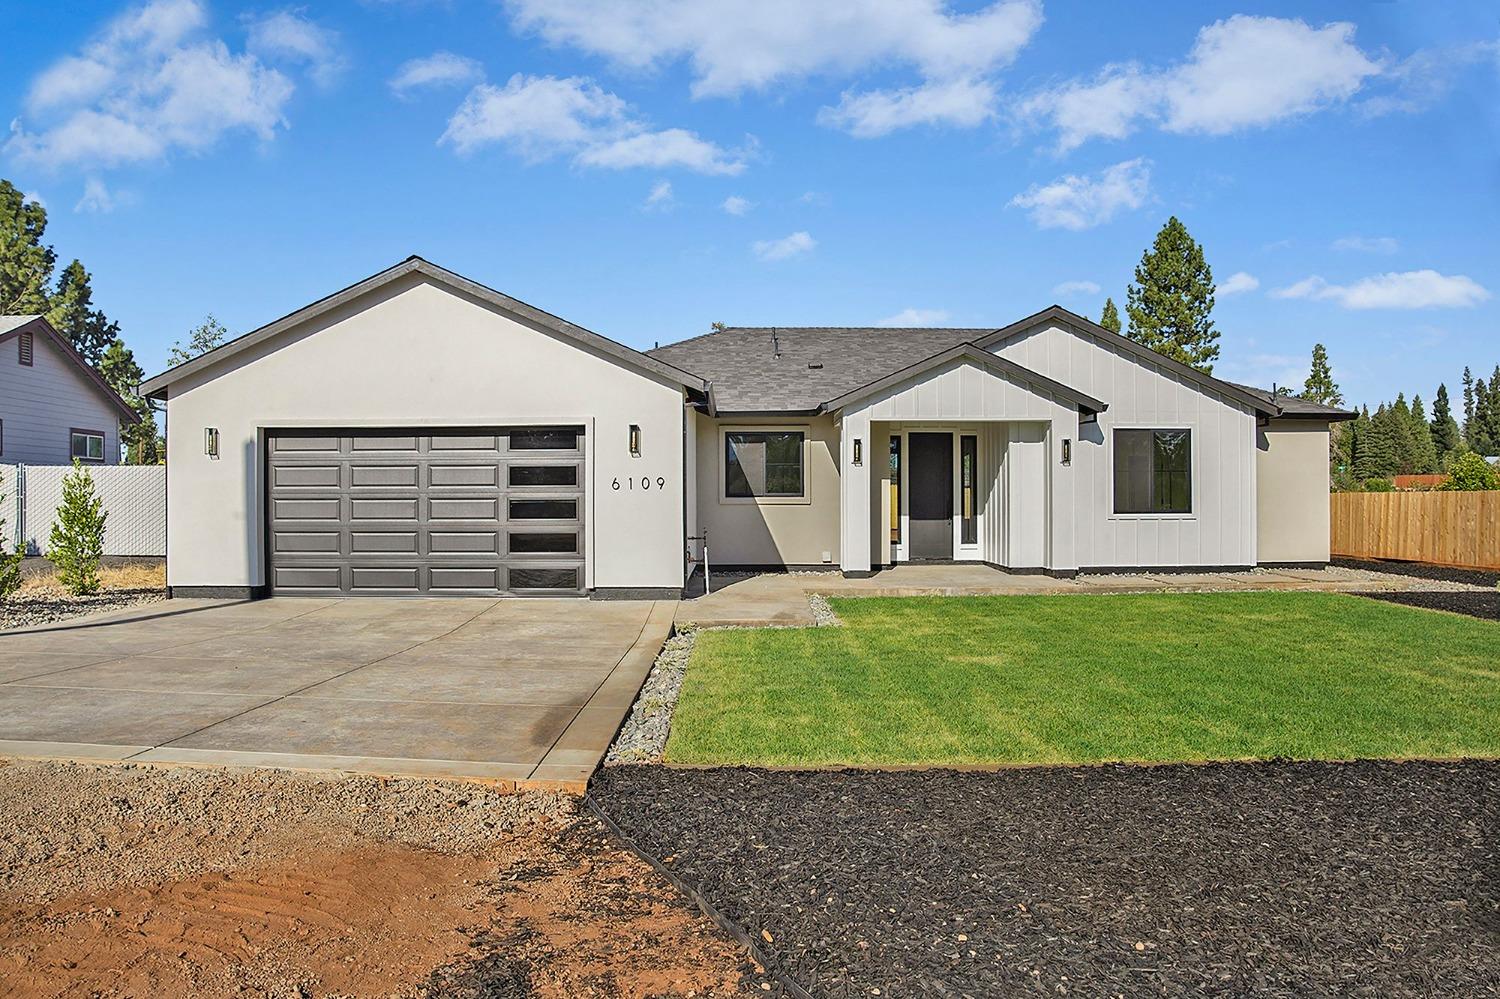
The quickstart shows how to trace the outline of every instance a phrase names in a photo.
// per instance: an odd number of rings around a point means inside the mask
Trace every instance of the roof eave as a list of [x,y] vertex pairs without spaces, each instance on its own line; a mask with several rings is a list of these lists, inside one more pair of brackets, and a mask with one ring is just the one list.
[[57,331],[43,315],[37,317],[0,335],[0,344],[26,332],[41,333],[50,340],[69,361],[74,364],[116,410],[124,422],[132,424],[141,422],[141,416],[108,383],[99,372],[88,363],[70,342]]

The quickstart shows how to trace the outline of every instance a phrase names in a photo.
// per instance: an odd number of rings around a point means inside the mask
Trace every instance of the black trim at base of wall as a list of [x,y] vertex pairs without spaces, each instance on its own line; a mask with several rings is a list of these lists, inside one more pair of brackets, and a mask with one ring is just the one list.
[[841,573],[844,579],[863,579],[870,578],[876,575],[878,570],[843,570]]
[[1068,579],[1076,577],[1080,570],[1074,569],[1052,569],[1038,566],[1026,567],[1010,567],[984,561],[982,564],[999,572],[1016,575],[1045,575],[1053,578]]
[[168,598],[195,598],[253,600],[268,596],[267,588],[261,586],[208,586],[168,586]]
[[601,587],[589,591],[589,599],[594,600],[677,600],[682,599],[682,589],[671,587]]
[[1216,565],[1186,566],[1125,566],[1105,567],[1093,566],[1080,568],[1077,573],[1093,575],[1118,574],[1155,574],[1160,575],[1183,574],[1244,572],[1253,570],[1257,566],[1249,565]]
[[1273,569],[1304,569],[1319,570],[1328,568],[1331,563],[1327,561],[1281,561],[1277,562],[1264,562],[1258,563],[1258,568]]
[[[738,573],[742,572],[757,573],[820,572],[836,573],[840,571],[837,563],[793,564],[775,564],[711,563],[710,572]],[[701,572],[701,565],[695,571]]]

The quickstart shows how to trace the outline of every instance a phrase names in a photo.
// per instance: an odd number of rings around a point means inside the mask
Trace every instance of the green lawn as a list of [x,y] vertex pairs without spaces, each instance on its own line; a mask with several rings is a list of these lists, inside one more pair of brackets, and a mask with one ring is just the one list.
[[846,627],[706,631],[698,637],[665,753],[670,763],[765,765],[1059,763],[1267,758],[1443,757],[1500,755],[1500,624],[1336,594],[1252,593],[870,599],[832,600]]

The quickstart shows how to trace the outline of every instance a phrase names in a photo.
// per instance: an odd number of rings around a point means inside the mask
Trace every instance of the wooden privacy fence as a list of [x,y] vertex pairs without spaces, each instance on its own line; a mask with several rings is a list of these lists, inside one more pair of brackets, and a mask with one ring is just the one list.
[[1500,491],[1435,491],[1431,492],[1331,493],[1331,551],[1336,556],[1409,560],[1451,566],[1500,569]]

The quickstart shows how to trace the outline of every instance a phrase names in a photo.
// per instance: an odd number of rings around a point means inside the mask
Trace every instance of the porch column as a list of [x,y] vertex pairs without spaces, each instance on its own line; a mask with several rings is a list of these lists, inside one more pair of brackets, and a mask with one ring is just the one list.
[[[870,439],[870,420],[867,411],[845,412],[840,432],[841,545],[841,568],[845,576],[858,578],[870,575],[872,571],[871,471],[875,459]],[[860,441],[861,465],[854,466],[855,441]]]

